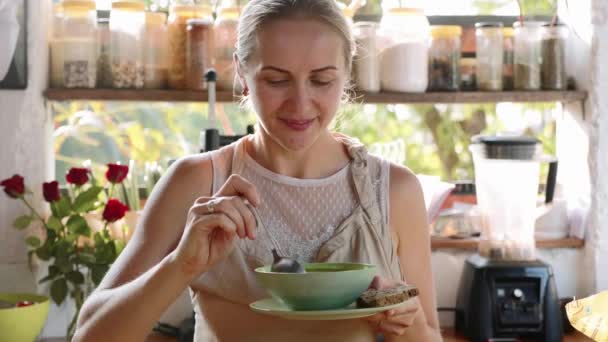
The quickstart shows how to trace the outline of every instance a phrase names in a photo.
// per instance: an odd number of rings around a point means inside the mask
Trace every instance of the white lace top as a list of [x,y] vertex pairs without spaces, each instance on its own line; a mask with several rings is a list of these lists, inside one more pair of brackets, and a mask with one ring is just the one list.
[[271,238],[275,240],[273,245],[279,246],[281,255],[288,255],[285,251],[289,251],[289,256],[303,262],[309,262],[313,261],[321,245],[331,237],[340,223],[350,215],[357,205],[357,200],[353,188],[351,171],[348,164],[334,175],[321,179],[299,179],[277,174],[261,166],[246,153],[241,175],[256,186],[261,197],[261,204],[258,208],[258,213],[265,226],[268,230]]

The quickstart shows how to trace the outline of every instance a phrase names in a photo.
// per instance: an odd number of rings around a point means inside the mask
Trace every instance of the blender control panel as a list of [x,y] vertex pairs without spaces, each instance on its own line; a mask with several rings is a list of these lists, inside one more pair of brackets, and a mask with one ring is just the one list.
[[540,297],[540,280],[533,278],[522,278],[518,279],[496,279],[494,289],[493,299],[498,328],[506,329],[518,327],[517,330],[527,327],[533,329],[539,328],[542,323],[542,307]]

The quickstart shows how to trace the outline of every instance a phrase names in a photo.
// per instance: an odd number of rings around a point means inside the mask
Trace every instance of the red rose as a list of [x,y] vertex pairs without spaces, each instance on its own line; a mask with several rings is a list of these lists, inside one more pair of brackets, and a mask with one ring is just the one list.
[[18,198],[22,196],[25,192],[24,178],[22,176],[15,174],[10,178],[3,180],[0,185],[4,187],[5,193],[10,197],[14,198]]
[[44,199],[48,202],[50,202],[59,201],[60,197],[59,186],[57,181],[53,181],[51,182],[46,183],[48,182],[43,183],[43,191]]
[[125,205],[117,199],[112,198],[107,203],[102,215],[105,220],[109,222],[113,222],[118,220],[124,217],[125,213],[129,210],[129,207]]
[[126,177],[129,171],[129,167],[127,165],[111,164],[107,164],[108,168],[105,175],[106,175],[106,179],[110,182],[115,184],[117,183],[121,183]]
[[66,175],[66,179],[68,183],[73,184],[80,186],[84,184],[89,181],[89,175],[88,177],[89,170],[86,168],[80,168],[72,167]]

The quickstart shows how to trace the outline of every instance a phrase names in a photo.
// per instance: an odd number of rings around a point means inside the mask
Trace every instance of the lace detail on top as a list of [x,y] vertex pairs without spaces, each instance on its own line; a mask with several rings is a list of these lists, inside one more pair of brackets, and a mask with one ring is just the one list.
[[278,174],[266,169],[253,160],[249,155],[245,154],[244,166],[240,174],[256,186],[261,197],[261,205],[257,208],[259,216],[272,238],[277,244],[282,253],[303,262],[310,262],[314,260],[318,251],[322,244],[332,237],[335,230],[353,211],[357,204],[357,200],[352,183],[352,177],[349,164],[333,175],[322,179],[298,179]]

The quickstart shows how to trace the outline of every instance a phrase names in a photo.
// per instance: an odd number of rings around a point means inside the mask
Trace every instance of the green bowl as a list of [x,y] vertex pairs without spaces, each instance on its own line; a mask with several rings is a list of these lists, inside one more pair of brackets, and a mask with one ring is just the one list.
[[270,265],[257,268],[255,272],[257,280],[267,291],[272,297],[282,302],[292,310],[329,310],[343,308],[353,303],[370,285],[376,273],[376,266],[371,264],[349,263],[309,263],[304,265],[306,273],[280,273],[270,271]]
[[34,342],[44,326],[47,318],[49,307],[49,301],[48,297],[34,294],[16,293],[0,293],[0,301],[16,304],[21,301],[29,301],[34,303],[33,305],[21,307],[4,308],[0,308],[0,341],[21,342]]

